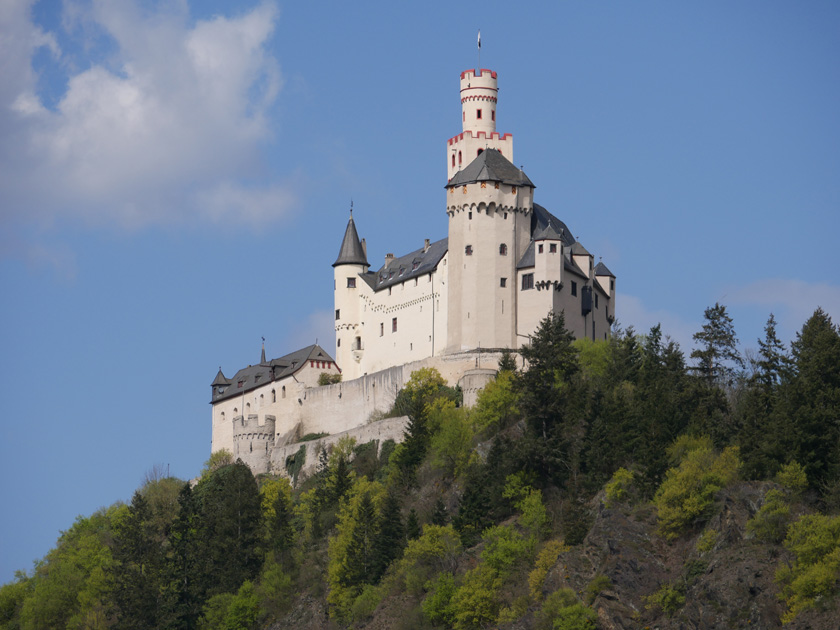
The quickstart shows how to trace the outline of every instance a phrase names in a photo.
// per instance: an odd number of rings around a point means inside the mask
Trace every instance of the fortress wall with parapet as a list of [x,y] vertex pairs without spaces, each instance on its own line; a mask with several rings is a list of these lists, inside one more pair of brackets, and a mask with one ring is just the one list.
[[377,454],[382,444],[389,439],[398,443],[402,441],[405,428],[408,422],[408,416],[394,418],[389,418],[361,426],[316,440],[276,447],[272,452],[269,467],[270,473],[288,476],[285,465],[287,457],[297,454],[301,447],[305,448],[305,459],[298,475],[298,481],[313,474],[317,468],[320,452],[323,448],[328,450],[341,439],[345,437],[355,438],[357,445],[373,441],[377,441]]

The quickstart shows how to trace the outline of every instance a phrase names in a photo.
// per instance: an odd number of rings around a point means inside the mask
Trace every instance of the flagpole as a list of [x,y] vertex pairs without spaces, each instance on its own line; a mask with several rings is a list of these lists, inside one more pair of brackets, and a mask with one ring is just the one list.
[[478,31],[477,48],[478,46],[478,66],[477,70],[480,74],[481,70],[480,54],[481,50],[481,41],[480,28]]

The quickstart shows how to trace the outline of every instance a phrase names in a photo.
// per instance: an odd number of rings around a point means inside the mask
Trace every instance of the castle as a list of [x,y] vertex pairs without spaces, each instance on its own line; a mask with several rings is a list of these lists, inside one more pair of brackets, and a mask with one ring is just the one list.
[[[385,423],[379,432],[367,420],[388,408],[413,368],[434,365],[451,383],[460,382],[472,393],[492,376],[492,370],[475,370],[483,355],[486,367],[501,350],[522,347],[547,313],[564,311],[566,326],[577,338],[606,339],[615,316],[615,276],[577,241],[565,223],[534,202],[534,183],[513,163],[513,136],[496,132],[497,73],[485,69],[464,71],[460,77],[462,131],[447,141],[446,213],[448,218],[448,236],[397,258],[389,253],[377,271],[371,271],[364,240],[360,240],[352,212],[334,264],[335,360],[316,344],[270,362],[264,358],[228,379],[220,370],[212,384],[213,428],[212,451],[226,448],[258,472],[280,472],[286,457],[302,435],[363,431],[374,439],[400,438],[402,423]],[[318,386],[321,374],[342,376],[341,383]]]

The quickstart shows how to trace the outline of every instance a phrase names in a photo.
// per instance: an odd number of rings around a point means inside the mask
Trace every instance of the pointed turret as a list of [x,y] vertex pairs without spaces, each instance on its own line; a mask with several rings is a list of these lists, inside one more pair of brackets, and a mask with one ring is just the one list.
[[261,357],[260,364],[262,365],[266,364],[265,345],[265,340],[263,336],[262,340]]
[[336,267],[340,265],[353,264],[369,266],[364,249],[360,241],[355,225],[351,211],[350,217],[337,259],[332,266]]

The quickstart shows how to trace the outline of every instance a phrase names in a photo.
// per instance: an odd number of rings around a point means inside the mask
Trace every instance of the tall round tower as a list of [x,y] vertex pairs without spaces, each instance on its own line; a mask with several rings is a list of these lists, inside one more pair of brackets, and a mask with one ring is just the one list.
[[487,69],[475,70],[471,69],[460,73],[460,87],[462,118],[462,132],[447,141],[447,172],[449,181],[460,170],[468,165],[486,148],[496,149],[509,160],[513,161],[512,134],[499,135],[496,131],[496,114],[498,98],[497,73]]
[[367,272],[369,267],[364,246],[360,240],[354,223],[352,209],[338,257],[333,264],[334,272],[334,293],[336,344],[335,360],[347,380],[361,376],[360,362],[364,351],[361,330],[360,284],[365,281],[359,276]]

